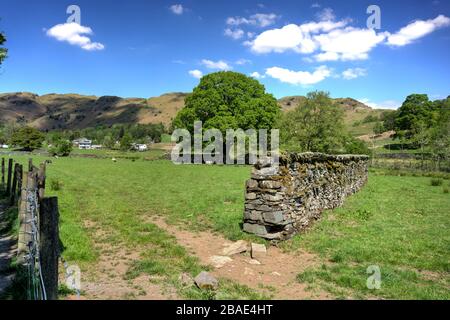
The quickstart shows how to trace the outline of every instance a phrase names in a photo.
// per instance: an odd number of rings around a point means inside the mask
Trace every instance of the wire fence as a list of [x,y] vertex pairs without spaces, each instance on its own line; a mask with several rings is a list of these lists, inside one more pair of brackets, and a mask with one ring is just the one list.
[[45,198],[46,163],[42,163],[38,168],[34,166],[30,158],[28,165],[28,172],[23,171],[23,166],[10,158],[7,166],[4,158],[2,158],[1,175],[1,181],[11,205],[18,207],[19,230],[18,235],[18,265],[26,274],[26,295],[29,300],[52,300],[57,299],[58,283],[59,234],[59,218],[57,198]]

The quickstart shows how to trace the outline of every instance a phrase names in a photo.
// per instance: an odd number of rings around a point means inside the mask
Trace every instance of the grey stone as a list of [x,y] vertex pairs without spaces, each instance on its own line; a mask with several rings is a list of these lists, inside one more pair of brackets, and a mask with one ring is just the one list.
[[271,195],[272,194],[267,194],[263,196],[264,199],[271,202],[278,202],[282,200],[283,200],[283,196],[279,194]]
[[246,232],[258,235],[259,236],[264,236],[268,234],[267,229],[265,226],[257,224],[244,223],[243,226],[243,230]]
[[248,246],[247,242],[243,240],[240,240],[233,243],[222,250],[222,255],[226,256],[230,256],[241,253],[245,252],[248,250]]
[[267,253],[266,246],[262,244],[252,243],[251,246],[251,255],[252,259],[255,259],[259,261],[263,260],[266,257]]
[[270,177],[278,174],[278,169],[274,167],[270,167],[268,168],[263,168],[259,170],[258,169],[254,169],[252,173],[252,179],[259,180],[269,179]]
[[260,157],[255,165],[256,168],[264,168],[273,166],[275,162],[273,157]]
[[196,276],[194,280],[196,285],[201,289],[206,290],[217,290],[219,283],[217,279],[215,278],[210,274],[207,272],[203,271],[198,275]]
[[255,200],[257,197],[256,193],[247,193],[246,195],[246,199],[249,200]]
[[282,185],[281,184],[279,181],[277,181],[263,180],[262,182],[261,180],[259,184],[261,188],[266,189],[280,189]]
[[273,210],[273,208],[268,206],[269,205],[262,205],[255,208],[259,211],[262,211],[269,212]]
[[246,184],[247,189],[253,189],[258,188],[258,181],[256,180],[251,179],[247,181]]
[[263,221],[262,214],[261,212],[254,210],[246,210],[244,214],[245,221],[246,220],[261,221],[261,222]]
[[269,222],[268,223],[277,225],[282,223],[284,220],[283,215],[281,211],[278,211],[274,212],[264,212],[263,214],[263,218],[265,222]]

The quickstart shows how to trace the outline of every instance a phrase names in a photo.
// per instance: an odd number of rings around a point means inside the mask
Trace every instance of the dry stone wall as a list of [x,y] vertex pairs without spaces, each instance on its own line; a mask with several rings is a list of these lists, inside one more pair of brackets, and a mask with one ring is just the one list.
[[343,204],[345,198],[361,189],[368,180],[368,157],[360,155],[329,155],[318,153],[303,153],[299,154],[282,154],[279,166],[274,166],[268,161],[261,161],[256,164],[252,172],[251,179],[246,182],[246,195],[243,230],[267,239],[278,240],[285,240],[309,226],[314,220],[318,219],[323,210],[335,208]]

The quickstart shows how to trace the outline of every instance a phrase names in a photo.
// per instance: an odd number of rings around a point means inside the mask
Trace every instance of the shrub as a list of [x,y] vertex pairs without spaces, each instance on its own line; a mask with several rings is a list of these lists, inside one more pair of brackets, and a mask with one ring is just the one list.
[[443,182],[443,180],[442,179],[438,179],[435,178],[431,179],[431,186],[442,186]]
[[62,182],[57,179],[54,179],[50,180],[50,189],[53,191],[58,191],[62,189],[62,184],[63,186]]
[[72,144],[70,141],[66,140],[59,140],[54,146],[49,149],[49,153],[53,156],[56,156],[65,157],[69,156],[72,151]]
[[449,188],[445,187],[444,186],[443,192],[444,194],[448,194],[449,192]]

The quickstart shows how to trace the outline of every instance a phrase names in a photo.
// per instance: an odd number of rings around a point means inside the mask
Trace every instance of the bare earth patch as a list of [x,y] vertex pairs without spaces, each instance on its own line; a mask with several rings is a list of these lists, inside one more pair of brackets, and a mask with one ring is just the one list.
[[95,248],[99,253],[99,258],[97,262],[94,266],[82,271],[82,278],[81,282],[83,298],[93,300],[120,300],[124,299],[141,300],[172,300],[179,299],[174,289],[159,283],[159,277],[143,276],[128,280],[125,276],[131,264],[135,261],[140,260],[140,254],[145,251],[145,248],[127,248],[118,244],[111,243],[108,239],[108,233],[104,230],[97,228],[94,222],[89,221],[85,224],[92,233],[92,238],[96,239],[95,244]]
[[[296,275],[309,267],[317,265],[318,259],[312,254],[305,252],[298,251],[294,253],[284,253],[279,248],[271,246],[267,251],[267,255],[260,265],[251,264],[251,258],[249,253],[233,255],[232,257],[233,261],[226,263],[223,267],[214,269],[211,273],[218,278],[225,278],[230,279],[240,284],[246,285],[258,291],[263,291],[267,293],[267,288],[271,293],[273,298],[278,300],[287,299],[295,300],[308,299],[328,299],[333,298],[326,293],[315,289],[312,291],[307,289],[307,285],[296,282]],[[176,237],[178,243],[183,246],[192,254],[198,257],[203,265],[211,264],[210,257],[220,255],[224,247],[233,243],[218,234],[214,234],[210,232],[198,232],[194,233],[166,223],[162,218],[155,217],[146,221],[154,224]]]

